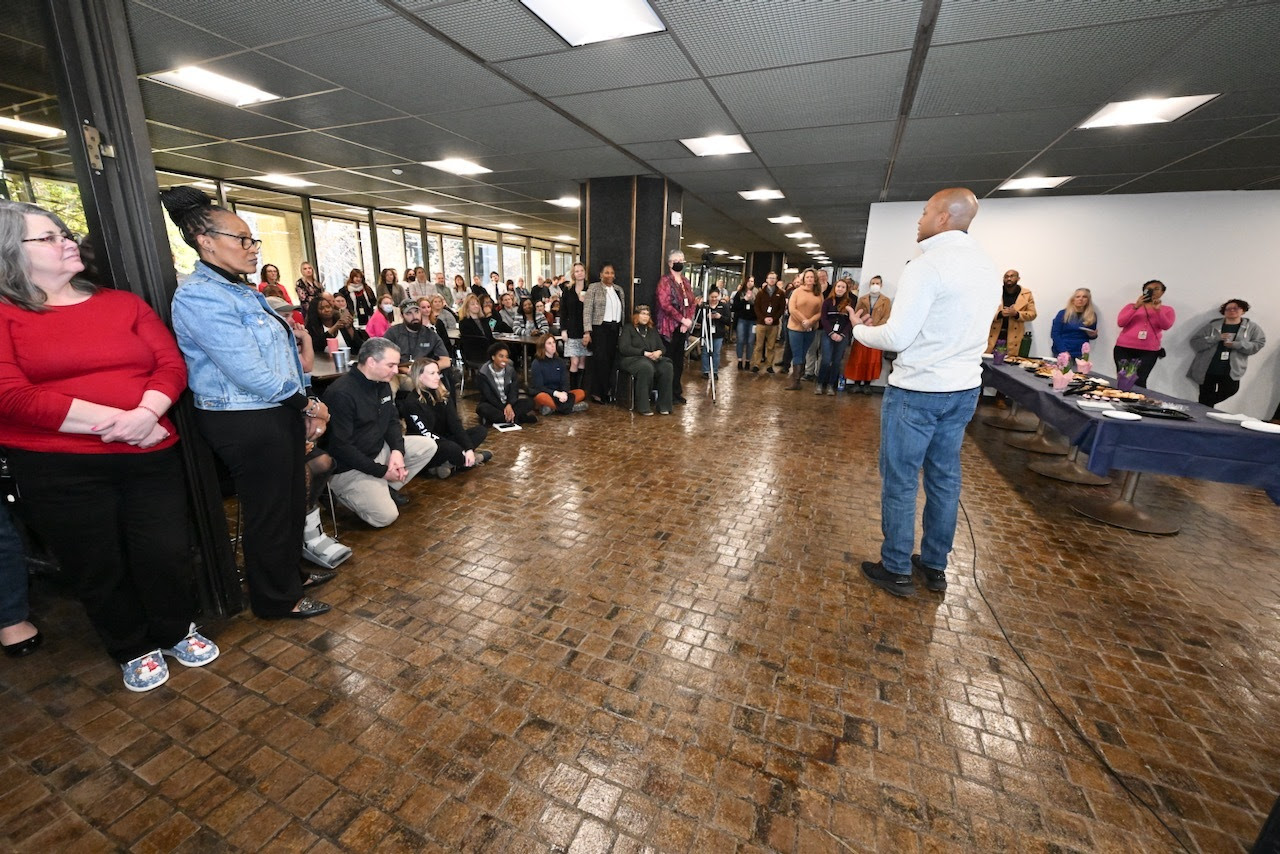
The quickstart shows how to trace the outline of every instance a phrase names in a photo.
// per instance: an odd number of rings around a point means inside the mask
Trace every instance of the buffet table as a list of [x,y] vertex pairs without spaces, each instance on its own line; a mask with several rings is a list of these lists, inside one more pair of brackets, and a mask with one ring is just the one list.
[[[1161,396],[1165,402],[1180,405],[1193,420],[1183,421],[1146,417],[1131,421],[1116,420],[1077,405],[1081,397],[1053,391],[1050,382],[1018,365],[996,365],[983,361],[983,384],[998,390],[1065,436],[1071,447],[1088,454],[1087,472],[1103,480],[1112,469],[1126,473],[1118,500],[1083,499],[1072,505],[1077,512],[1110,524],[1149,533],[1177,533],[1178,527],[1174,520],[1161,518],[1136,506],[1133,501],[1141,473],[1155,473],[1252,486],[1263,489],[1272,500],[1280,505],[1280,434],[1250,431],[1235,423],[1216,421],[1205,416],[1211,409],[1197,403]],[[1027,448],[1051,454],[1052,439],[1040,433],[1044,446]]]

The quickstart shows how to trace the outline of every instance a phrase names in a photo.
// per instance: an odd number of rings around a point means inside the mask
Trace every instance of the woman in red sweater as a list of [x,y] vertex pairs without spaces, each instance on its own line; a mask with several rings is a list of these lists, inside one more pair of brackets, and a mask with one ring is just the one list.
[[74,277],[83,270],[77,240],[55,215],[29,204],[0,202],[0,447],[8,458],[19,496],[14,509],[50,547],[110,655],[120,664],[127,689],[148,692],[168,679],[165,654],[188,666],[200,666],[218,657],[218,648],[198,633],[192,621],[197,607],[191,563],[185,489],[175,427],[165,414],[186,385],[186,365],[171,333],[145,302],[129,292],[97,288]]

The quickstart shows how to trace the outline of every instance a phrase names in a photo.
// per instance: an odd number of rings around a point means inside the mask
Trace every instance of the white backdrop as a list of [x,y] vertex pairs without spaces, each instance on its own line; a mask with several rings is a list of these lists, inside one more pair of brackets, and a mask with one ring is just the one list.
[[[1135,301],[1145,280],[1160,279],[1168,288],[1164,302],[1175,309],[1178,321],[1162,338],[1168,356],[1159,361],[1149,380],[1152,389],[1194,401],[1199,390],[1186,376],[1193,354],[1188,341],[1194,330],[1218,314],[1217,307],[1228,298],[1246,299],[1253,307],[1247,315],[1268,333],[1268,346],[1251,358],[1239,392],[1217,408],[1268,419],[1280,400],[1280,261],[1280,191],[1220,192],[984,199],[971,231],[1002,270],[1017,269],[1034,295],[1039,317],[1029,325],[1033,333],[1032,355],[1049,356],[1052,319],[1077,287],[1089,287],[1099,311],[1099,335],[1094,345],[1094,360],[1101,372],[1114,374],[1112,351],[1117,332],[1116,318],[1123,303]],[[915,243],[916,226],[924,201],[873,204],[871,208],[862,279],[863,293],[871,276],[880,274],[891,298],[904,265],[920,253]]]

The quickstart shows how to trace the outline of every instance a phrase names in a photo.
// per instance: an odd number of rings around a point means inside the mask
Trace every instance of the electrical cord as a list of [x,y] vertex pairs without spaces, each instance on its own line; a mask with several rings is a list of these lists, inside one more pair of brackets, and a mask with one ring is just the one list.
[[1059,706],[1034,669],[1011,639],[994,607],[982,589],[977,572],[977,547],[976,538],[967,509],[961,500],[959,506],[964,517],[970,540],[973,557],[972,575],[975,588],[994,619],[1005,642],[1034,680],[1040,691],[1052,707],[1081,742],[1085,745],[1105,771],[1114,778],[1129,796],[1148,811],[1170,835],[1185,852],[1192,853],[1186,844],[1153,806],[1132,789],[1070,716]]

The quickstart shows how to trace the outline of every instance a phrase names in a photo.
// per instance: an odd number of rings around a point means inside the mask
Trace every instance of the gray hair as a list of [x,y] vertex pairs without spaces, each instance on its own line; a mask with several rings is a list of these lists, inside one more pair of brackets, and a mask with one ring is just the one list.
[[[25,216],[29,214],[47,217],[52,220],[61,232],[70,233],[64,222],[57,214],[33,204],[0,200],[0,301],[7,303],[28,311],[44,311],[47,296],[29,277],[29,262],[23,242],[26,236],[26,223]],[[72,278],[72,287],[81,293],[92,294],[98,289],[85,279]]]
[[380,337],[368,338],[360,347],[357,356],[357,363],[362,365],[369,361],[382,358],[386,352],[393,351],[400,354],[400,349],[390,340]]

